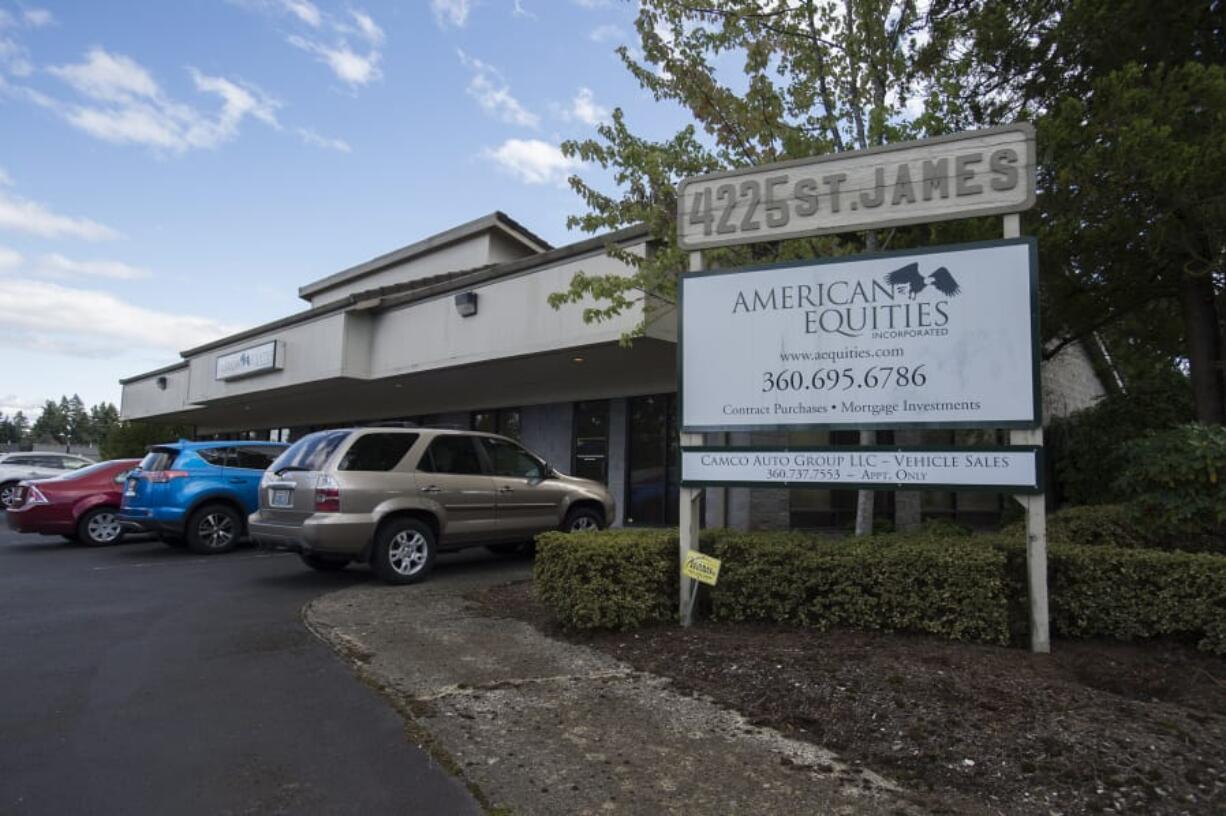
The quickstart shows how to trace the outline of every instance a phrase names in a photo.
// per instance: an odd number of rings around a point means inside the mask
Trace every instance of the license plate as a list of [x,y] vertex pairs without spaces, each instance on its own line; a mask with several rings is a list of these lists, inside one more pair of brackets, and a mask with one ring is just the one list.
[[270,489],[270,506],[276,508],[288,508],[292,507],[292,491],[285,489]]

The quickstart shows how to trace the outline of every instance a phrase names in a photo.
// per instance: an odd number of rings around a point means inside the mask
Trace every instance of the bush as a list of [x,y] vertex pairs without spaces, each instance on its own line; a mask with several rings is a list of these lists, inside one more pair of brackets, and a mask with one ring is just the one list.
[[1214,425],[1187,424],[1135,440],[1124,447],[1125,463],[1115,488],[1133,507],[1133,521],[1144,534],[1154,539],[1194,541],[1204,537],[1221,538],[1226,520],[1226,428]]
[[679,588],[679,558],[678,535],[675,530],[609,530],[600,532],[566,534],[552,531],[538,536],[534,575],[537,595],[564,627],[576,629],[629,629],[652,623],[676,620]]
[[[723,560],[719,583],[710,593],[713,617],[723,620],[780,622],[822,628],[834,626],[923,632],[953,639],[996,643],[1025,642],[1028,622],[1025,547],[1017,535],[950,536],[924,532],[838,540],[797,532],[748,533],[713,529],[702,534],[701,549]],[[1226,655],[1226,556],[1103,546],[1076,545],[1053,539],[1048,552],[1050,612],[1053,635],[1072,638],[1106,637],[1124,639],[1170,636],[1195,639],[1202,650]],[[576,534],[549,533],[539,537],[535,571],[537,595],[565,627],[581,629],[622,629],[676,620],[678,588],[678,541],[676,531],[619,530]],[[1094,522],[1090,514],[1075,514],[1067,529],[1089,530]]]
[[[1047,517],[1048,544],[1065,544],[1081,546],[1111,546],[1125,548],[1161,547],[1162,543],[1153,539],[1138,528],[1135,522],[1133,509],[1124,505],[1112,504],[1067,507]],[[1024,519],[1005,528],[1004,533],[1024,538],[1027,523]]]

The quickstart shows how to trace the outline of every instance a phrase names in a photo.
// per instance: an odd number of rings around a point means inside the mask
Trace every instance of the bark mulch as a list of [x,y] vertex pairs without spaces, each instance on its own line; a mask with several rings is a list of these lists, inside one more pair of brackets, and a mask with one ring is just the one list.
[[647,628],[630,633],[568,634],[557,627],[526,581],[482,590],[472,596],[492,615],[526,620],[550,635],[606,652],[643,671],[671,678],[679,689],[706,696],[764,726],[836,751],[846,760],[889,776],[913,794],[917,802],[936,813],[1066,814],[1099,813],[1180,814],[1226,814],[1226,661],[1173,642],[1055,641],[1051,656],[1036,656],[1022,650],[952,642],[925,636],[841,630],[824,632],[773,625],[701,623],[686,631],[676,626]]

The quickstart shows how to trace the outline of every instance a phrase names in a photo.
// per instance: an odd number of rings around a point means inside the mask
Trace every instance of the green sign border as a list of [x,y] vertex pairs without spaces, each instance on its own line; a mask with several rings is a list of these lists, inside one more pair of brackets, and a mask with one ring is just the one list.
[[[793,489],[830,489],[907,491],[916,490],[982,492],[1013,494],[1042,494],[1045,490],[1045,449],[1039,445],[973,446],[876,446],[815,446],[759,445],[739,446],[681,445],[678,461],[681,487],[769,487]],[[684,478],[683,458],[685,452],[751,453],[777,452],[782,453],[846,453],[869,452],[908,453],[945,452],[960,453],[1035,453],[1036,485],[992,485],[953,483],[927,484],[903,483],[815,482],[765,481],[728,481],[688,480]]]
[[[934,429],[1033,429],[1041,427],[1042,420],[1038,283],[1039,277],[1037,239],[1031,235],[1018,238],[993,240],[899,250],[753,266],[683,273],[678,279],[677,318],[678,427],[683,433],[814,430],[819,429],[844,430],[907,429],[927,428]],[[835,263],[853,263],[884,258],[912,256],[1019,245],[1029,247],[1030,294],[1033,419],[1006,421],[983,420],[942,422],[864,422],[832,423],[810,422],[787,424],[686,425],[684,407],[684,298],[685,284],[687,279],[775,269],[822,266]]]

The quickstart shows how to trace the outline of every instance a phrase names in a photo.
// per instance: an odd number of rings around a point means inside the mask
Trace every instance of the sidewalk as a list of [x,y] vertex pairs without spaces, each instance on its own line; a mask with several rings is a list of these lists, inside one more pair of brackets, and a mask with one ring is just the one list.
[[866,771],[849,768],[820,748],[747,723],[740,715],[673,690],[668,680],[641,673],[591,649],[550,639],[523,622],[484,616],[462,596],[477,587],[529,577],[530,564],[514,564],[495,571],[473,564],[417,586],[401,588],[366,585],[342,590],[313,601],[303,612],[309,627],[353,664],[363,679],[385,692],[410,720],[409,732],[483,795],[491,811],[519,814],[745,813],[844,814],[915,813],[889,781]]

